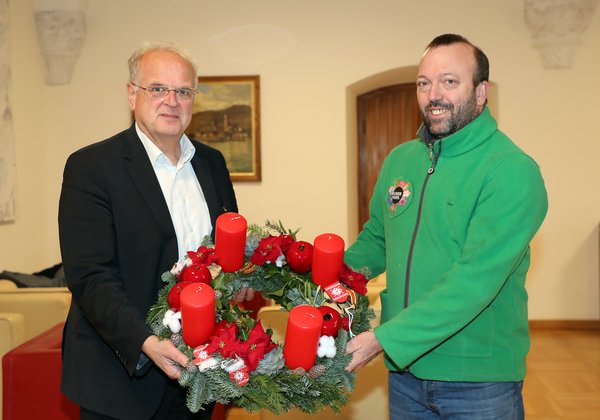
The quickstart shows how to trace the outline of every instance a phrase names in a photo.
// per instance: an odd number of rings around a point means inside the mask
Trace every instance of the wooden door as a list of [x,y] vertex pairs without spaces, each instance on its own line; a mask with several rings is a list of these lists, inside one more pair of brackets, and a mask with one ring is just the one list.
[[382,164],[385,158],[394,147],[416,137],[416,132],[421,123],[416,97],[416,88],[413,82],[388,86],[365,93],[357,98],[358,142],[358,166],[359,232],[369,217],[369,202]]

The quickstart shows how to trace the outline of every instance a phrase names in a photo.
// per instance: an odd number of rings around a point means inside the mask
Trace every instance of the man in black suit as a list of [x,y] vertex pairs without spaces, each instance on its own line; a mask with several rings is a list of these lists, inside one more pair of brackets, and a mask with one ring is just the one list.
[[136,121],[130,128],[108,139],[81,149],[70,156],[65,167],[59,211],[60,244],[67,282],[73,298],[64,331],[62,392],[81,407],[82,419],[125,419],[210,418],[212,407],[193,415],[185,407],[185,392],[175,381],[189,361],[169,340],[161,341],[152,334],[145,322],[146,312],[155,301],[162,284],[160,277],[188,250],[196,249],[205,235],[212,234],[216,218],[226,211],[237,212],[237,203],[224,158],[217,150],[187,138],[183,133],[190,123],[197,76],[196,66],[186,52],[169,44],[155,44],[136,51],[129,60],[130,79],[127,85],[129,104]]

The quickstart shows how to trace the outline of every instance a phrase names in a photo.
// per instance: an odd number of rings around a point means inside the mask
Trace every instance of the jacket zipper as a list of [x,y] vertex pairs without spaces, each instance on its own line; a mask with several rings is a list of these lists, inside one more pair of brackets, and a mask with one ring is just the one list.
[[426,177],[424,181],[418,207],[418,211],[416,220],[409,249],[406,268],[404,298],[404,308],[406,309],[408,305],[411,265],[416,238],[420,223],[423,204],[426,187],[430,176],[435,172],[435,168],[442,150],[442,143],[440,139],[439,144],[439,149],[436,155],[434,148],[435,141],[429,145],[430,153],[431,166],[428,168]]

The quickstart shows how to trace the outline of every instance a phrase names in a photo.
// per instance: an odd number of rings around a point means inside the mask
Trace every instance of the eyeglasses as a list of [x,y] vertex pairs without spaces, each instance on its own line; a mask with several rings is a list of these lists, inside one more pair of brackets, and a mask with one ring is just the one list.
[[130,84],[146,91],[152,99],[161,99],[167,97],[170,91],[175,92],[177,99],[181,101],[192,101],[194,98],[197,91],[193,89],[185,88],[181,88],[171,89],[165,86],[158,85],[154,86],[144,87],[133,83]]

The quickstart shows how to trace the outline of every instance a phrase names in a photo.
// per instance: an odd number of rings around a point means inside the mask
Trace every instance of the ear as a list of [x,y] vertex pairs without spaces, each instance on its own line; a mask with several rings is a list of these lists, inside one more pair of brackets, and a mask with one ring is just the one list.
[[488,93],[489,85],[490,84],[486,81],[482,81],[475,88],[476,92],[477,103],[479,106],[483,106],[486,102]]
[[133,112],[135,110],[136,98],[136,88],[129,83],[127,85],[128,101],[130,109]]

